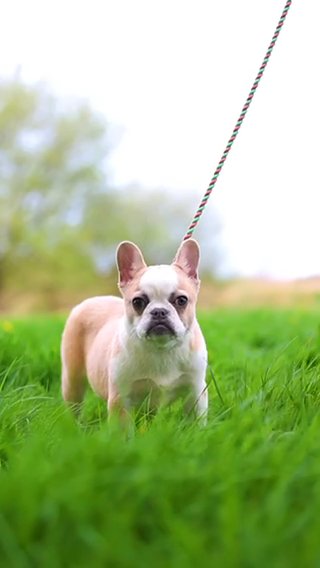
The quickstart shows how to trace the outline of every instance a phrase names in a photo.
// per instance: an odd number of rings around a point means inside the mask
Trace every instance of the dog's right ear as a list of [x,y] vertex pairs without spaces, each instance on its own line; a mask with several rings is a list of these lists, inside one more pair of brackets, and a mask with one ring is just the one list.
[[116,256],[117,263],[119,274],[119,284],[120,288],[125,287],[135,276],[138,271],[147,267],[140,249],[133,243],[128,241],[123,241],[125,242],[120,243],[117,249]]

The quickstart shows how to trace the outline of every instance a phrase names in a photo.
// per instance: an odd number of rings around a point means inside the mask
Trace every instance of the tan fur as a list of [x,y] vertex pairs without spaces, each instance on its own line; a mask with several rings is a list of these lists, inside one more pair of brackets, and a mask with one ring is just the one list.
[[[152,406],[157,407],[164,398],[167,402],[175,398],[183,387],[187,387],[192,394],[192,403],[199,406],[198,415],[205,414],[207,401],[205,385],[206,347],[201,331],[195,316],[195,308],[199,284],[198,278],[191,273],[179,256],[173,263],[171,272],[166,267],[160,268],[159,274],[169,278],[178,280],[175,294],[188,296],[189,302],[185,309],[179,311],[170,306],[167,298],[162,298],[163,288],[168,282],[150,282],[149,287],[157,289],[160,300],[151,298],[149,309],[158,305],[160,301],[171,309],[173,322],[177,330],[177,337],[165,338],[163,342],[151,340],[135,335],[143,316],[136,313],[132,303],[134,297],[143,293],[143,276],[148,270],[139,249],[130,243],[123,243],[118,250],[119,278],[123,299],[110,296],[104,296],[87,299],[73,309],[68,319],[63,333],[61,350],[62,362],[62,393],[65,400],[72,403],[80,403],[84,395],[86,384],[86,378],[94,391],[107,402],[108,410],[123,414],[133,406],[139,405],[144,397],[149,396]],[[149,317],[146,308],[144,318]],[[202,397],[200,403],[197,397]]]

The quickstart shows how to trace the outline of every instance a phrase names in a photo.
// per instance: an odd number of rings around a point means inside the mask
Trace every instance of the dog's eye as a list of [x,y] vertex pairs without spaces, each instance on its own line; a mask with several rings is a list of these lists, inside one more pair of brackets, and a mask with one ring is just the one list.
[[180,296],[179,296],[175,299],[174,304],[178,307],[185,307],[188,302],[188,298],[186,296],[182,295]]
[[137,312],[142,313],[148,303],[148,299],[145,297],[137,297],[132,300],[132,304],[134,308]]

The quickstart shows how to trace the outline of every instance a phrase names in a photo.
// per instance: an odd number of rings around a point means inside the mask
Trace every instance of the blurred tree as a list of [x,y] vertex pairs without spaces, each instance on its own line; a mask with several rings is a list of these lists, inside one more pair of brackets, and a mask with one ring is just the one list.
[[102,117],[92,111],[86,103],[73,101],[68,104],[49,94],[42,85],[30,86],[24,84],[18,79],[0,82],[0,294],[3,289],[7,273],[19,261],[32,256],[43,260],[47,250],[56,248],[66,236],[66,227],[77,224],[91,192],[100,191],[104,183],[104,162],[107,149],[106,126]]
[[86,102],[62,99],[50,94],[43,84],[29,86],[18,78],[0,81],[0,303],[4,289],[31,289],[46,296],[48,307],[56,307],[56,292],[82,288],[89,291],[100,282],[99,275],[105,277],[114,267],[114,252],[117,242],[126,239],[133,240],[142,247],[147,260],[154,263],[165,262],[172,258],[190,219],[195,202],[188,197],[178,198],[164,190],[144,191],[136,187],[114,191],[106,183],[106,159],[110,150],[109,131],[105,119],[98,113],[93,111]]
[[[97,194],[88,202],[84,215],[82,229],[85,233],[81,240],[88,243],[92,256],[96,259],[101,271],[108,271],[114,264],[114,247],[122,240],[130,240],[136,242],[143,250],[146,260],[153,263],[161,263],[168,262],[174,255],[184,233],[186,221],[190,216],[190,197],[182,199],[177,197],[166,189],[156,189],[147,191],[135,186],[130,186],[118,191],[116,198],[107,194]],[[113,236],[109,241],[109,247],[105,239],[105,233],[109,233]]]

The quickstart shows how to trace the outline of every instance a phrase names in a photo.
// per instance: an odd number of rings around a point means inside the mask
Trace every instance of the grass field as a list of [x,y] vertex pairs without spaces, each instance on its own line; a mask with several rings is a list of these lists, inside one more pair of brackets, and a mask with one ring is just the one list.
[[208,427],[203,429],[184,420],[178,407],[162,411],[149,427],[143,420],[133,437],[126,441],[119,431],[107,427],[104,404],[89,392],[80,419],[77,423],[61,403],[59,384],[59,342],[64,318],[51,316],[0,322],[0,564],[6,567],[173,567],[243,567],[247,568],[320,567],[320,312],[296,311],[224,311],[205,314],[200,318],[206,338],[219,392],[209,374],[210,412]]

